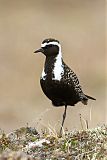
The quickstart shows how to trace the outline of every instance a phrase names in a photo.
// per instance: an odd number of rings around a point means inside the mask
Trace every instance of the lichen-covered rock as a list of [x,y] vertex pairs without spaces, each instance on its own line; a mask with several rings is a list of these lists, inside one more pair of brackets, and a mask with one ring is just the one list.
[[15,151],[7,150],[3,152],[1,156],[0,154],[0,160],[34,160],[32,158],[23,152],[21,151]]

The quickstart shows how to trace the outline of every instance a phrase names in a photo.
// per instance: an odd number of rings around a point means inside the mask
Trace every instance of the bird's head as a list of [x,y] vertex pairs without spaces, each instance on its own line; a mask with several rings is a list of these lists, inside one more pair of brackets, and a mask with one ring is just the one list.
[[51,38],[47,38],[49,39],[45,39],[42,43],[41,46],[42,47],[34,52],[35,53],[42,52],[46,57],[49,56],[56,56],[60,51],[61,53],[61,46],[58,40],[53,39]]

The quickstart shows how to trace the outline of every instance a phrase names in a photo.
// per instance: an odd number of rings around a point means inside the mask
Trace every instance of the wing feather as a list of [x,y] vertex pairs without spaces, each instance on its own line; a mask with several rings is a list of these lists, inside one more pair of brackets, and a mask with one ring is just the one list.
[[77,95],[79,95],[79,96],[81,100],[86,97],[83,92],[80,84],[77,76],[64,62],[64,77],[63,77],[65,82],[70,86],[73,87]]

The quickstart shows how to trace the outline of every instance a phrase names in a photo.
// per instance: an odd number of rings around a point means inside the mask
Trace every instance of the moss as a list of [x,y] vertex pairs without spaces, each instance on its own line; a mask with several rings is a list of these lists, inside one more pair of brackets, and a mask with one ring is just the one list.
[[[23,127],[9,134],[1,133],[0,138],[0,150],[1,156],[3,159],[4,153],[6,153],[8,158],[8,154],[13,153],[15,153],[12,155],[17,155],[17,152],[22,154],[23,152],[26,156],[27,159],[29,155],[31,159],[32,158],[39,160],[45,160],[45,159],[49,160],[54,159],[59,160],[66,159],[70,160],[75,159],[79,159],[86,160],[90,159],[101,160],[106,160],[107,152],[107,126],[103,126],[92,129],[76,131],[65,131],[63,135],[61,136],[60,136],[48,131],[48,129],[45,131],[41,131],[40,135],[36,130],[35,128],[27,127]],[[9,153],[7,153],[7,148],[9,151]]]

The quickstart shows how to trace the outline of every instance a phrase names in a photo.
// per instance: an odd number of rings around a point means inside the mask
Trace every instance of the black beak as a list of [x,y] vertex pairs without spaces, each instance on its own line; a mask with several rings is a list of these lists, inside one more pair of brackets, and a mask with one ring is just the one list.
[[41,48],[35,51],[33,52],[35,53],[42,52],[43,53],[44,52],[43,48]]

